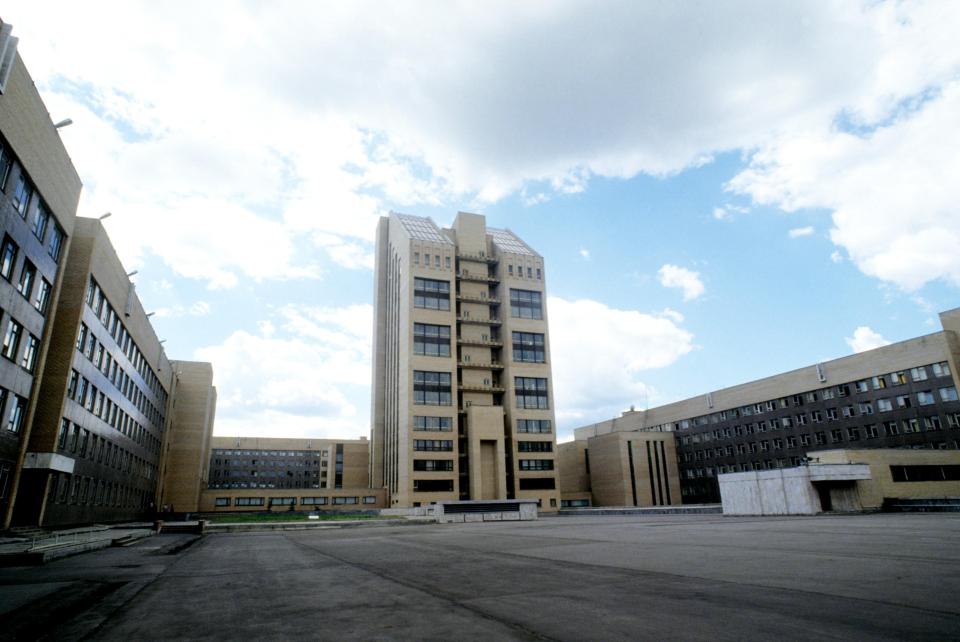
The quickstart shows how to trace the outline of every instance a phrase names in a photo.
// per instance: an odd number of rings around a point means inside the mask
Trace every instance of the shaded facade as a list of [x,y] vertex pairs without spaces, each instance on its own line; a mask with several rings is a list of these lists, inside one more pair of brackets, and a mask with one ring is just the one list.
[[2,229],[0,252],[0,330],[3,334],[0,357],[0,527],[8,526],[12,518],[14,499],[18,493],[32,424],[37,408],[39,385],[47,358],[56,300],[61,289],[65,258],[73,229],[81,182],[26,68],[19,56],[11,24],[0,21],[0,225]]
[[377,232],[370,485],[389,488],[391,507],[417,506],[439,501],[495,499],[535,499],[544,510],[557,510],[559,503],[544,265],[542,257],[509,230],[487,228],[484,216],[460,212],[450,229],[439,229],[431,219],[395,213],[381,219]]

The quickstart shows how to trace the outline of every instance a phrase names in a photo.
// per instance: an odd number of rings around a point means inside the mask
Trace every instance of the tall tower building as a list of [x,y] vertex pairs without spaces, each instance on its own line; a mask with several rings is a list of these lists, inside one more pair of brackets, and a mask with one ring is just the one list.
[[370,474],[371,486],[388,488],[391,506],[407,507],[452,500],[538,499],[543,510],[554,510],[560,505],[554,454],[556,450],[543,258],[509,230],[487,228],[484,216],[460,212],[450,229],[440,229],[431,219],[395,213],[381,219],[377,231]]

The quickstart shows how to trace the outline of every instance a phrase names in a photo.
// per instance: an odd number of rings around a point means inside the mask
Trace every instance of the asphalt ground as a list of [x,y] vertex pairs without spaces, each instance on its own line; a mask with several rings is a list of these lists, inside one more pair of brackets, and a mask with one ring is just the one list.
[[208,535],[195,541],[184,535],[155,536],[128,548],[106,549],[32,568],[0,569],[0,636],[8,639],[105,640],[195,639],[364,639],[466,640],[515,639],[601,640],[620,639],[693,640],[960,639],[960,514],[877,514],[782,518],[725,518],[717,515],[554,517],[532,522],[501,522],[311,531],[282,531]]

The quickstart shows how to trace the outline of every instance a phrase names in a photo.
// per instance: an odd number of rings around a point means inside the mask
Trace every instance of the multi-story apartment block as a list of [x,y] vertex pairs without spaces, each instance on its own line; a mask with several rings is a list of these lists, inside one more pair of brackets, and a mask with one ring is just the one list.
[[38,397],[38,383],[46,361],[55,303],[64,273],[63,265],[81,189],[81,182],[26,68],[17,53],[11,25],[0,21],[0,227],[0,331],[2,335],[0,366],[0,527],[6,527],[10,522]]
[[[656,433],[672,433],[678,455],[668,464],[679,476],[683,503],[719,502],[718,474],[794,467],[808,461],[808,454],[826,450],[875,448],[960,449],[960,414],[956,378],[960,354],[960,308],[940,314],[942,331],[646,410],[625,412],[621,417],[576,429],[576,440],[561,445],[564,464],[564,494],[570,502],[585,501],[584,493],[592,490],[594,503],[624,503],[608,497],[631,497],[626,490],[600,497],[595,487],[598,474],[609,476],[609,471],[597,459],[594,446],[609,444],[609,433],[635,436],[633,440],[621,439],[622,444],[653,440]],[[618,476],[619,484],[629,484],[629,476]],[[642,462],[646,454],[633,458]]]
[[[178,389],[185,400],[193,387],[195,395],[210,399],[213,376],[179,379],[149,321],[133,285],[99,219],[77,218],[51,332],[49,355],[40,385],[39,398],[13,514],[14,525],[53,525],[143,518],[158,501],[164,452],[169,450],[170,438],[196,433],[209,435],[212,429],[212,411],[194,419],[192,428],[183,420],[176,431],[169,431],[173,391]],[[199,492],[199,479],[193,489],[194,499]]]
[[377,232],[370,485],[388,487],[391,506],[408,507],[439,501],[498,499],[537,499],[546,511],[559,506],[555,459],[555,440],[543,258],[509,230],[487,228],[484,216],[460,212],[450,229],[441,229],[430,219],[394,213],[381,219]]

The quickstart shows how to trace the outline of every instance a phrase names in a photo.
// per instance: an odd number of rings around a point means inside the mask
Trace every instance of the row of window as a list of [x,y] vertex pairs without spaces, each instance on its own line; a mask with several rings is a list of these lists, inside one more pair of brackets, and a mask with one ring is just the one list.
[[76,344],[77,349],[100,371],[104,374],[121,394],[134,404],[141,413],[152,423],[159,428],[163,428],[164,416],[163,412],[154,406],[147,395],[127,373],[113,357],[104,344],[98,341],[96,336],[85,324],[81,322]]
[[452,431],[452,418],[448,417],[424,416],[413,416],[413,429],[416,431],[447,432]]
[[123,448],[119,445],[70,421],[66,418],[62,418],[58,438],[58,450],[72,453],[81,458],[88,458],[93,462],[107,466],[129,474],[150,480],[156,478],[156,466],[148,461]]
[[[534,279],[534,268],[528,265],[526,268],[526,278],[530,279]],[[517,264],[516,276],[519,278],[524,278],[524,266]],[[538,266],[535,270],[536,274],[536,280],[542,280],[542,269]],[[511,264],[507,264],[507,272],[509,276],[514,276],[514,266]]]
[[[788,467],[795,467],[802,464],[802,456],[791,456],[752,462],[739,463],[714,467],[698,468],[690,468],[683,471],[682,477],[686,480],[691,480],[703,478],[711,478],[719,474],[738,472],[743,472],[769,470]],[[947,449],[948,445],[945,441],[931,444],[925,444],[914,446],[915,449]],[[685,496],[697,495],[702,491],[696,487],[684,486],[681,493]]]
[[420,278],[414,278],[414,306],[418,308],[439,310],[446,311],[450,310],[450,285],[449,281]]
[[[828,431],[819,431],[814,433],[760,440],[753,442],[698,450],[680,453],[680,462],[685,463],[707,460],[717,457],[754,454],[774,450],[800,448],[826,445],[828,441]],[[829,431],[829,443],[875,439],[884,436],[893,437],[901,435],[944,430],[944,423],[938,415],[928,417],[904,419],[844,428],[836,428]],[[946,414],[946,426],[951,429],[960,429],[960,413]]]
[[102,391],[101,391],[85,377],[81,376],[76,370],[72,370],[67,389],[67,398],[74,401],[89,412],[149,451],[155,453],[159,453],[161,442],[144,426],[138,422]]
[[[30,373],[34,372],[39,354],[39,339],[31,333],[25,331],[24,327],[11,316],[8,319],[4,333],[2,346],[0,346],[0,355],[14,363],[18,363],[25,370]],[[20,356],[20,346],[22,339],[24,343],[23,352]]]
[[283,460],[257,459],[243,459],[215,458],[213,462],[215,466],[251,466],[292,468],[317,467],[328,467],[328,461],[317,459],[305,459],[297,461]]
[[[17,178],[11,199],[14,207],[21,217],[26,221],[31,209],[31,204],[35,202],[36,206],[33,210],[32,218],[29,224],[32,232],[41,243],[46,243],[48,253],[55,262],[59,262],[65,238],[65,233],[30,181],[26,176],[21,164],[21,170]],[[13,157],[6,145],[0,144],[0,188],[5,194],[7,189],[7,182],[14,163]]]
[[248,456],[299,457],[315,457],[319,454],[320,457],[326,458],[329,454],[329,450],[315,451],[310,450],[304,451],[262,450],[219,449],[213,449],[212,454],[217,455]]
[[534,291],[510,288],[510,294],[511,316],[515,318],[543,319],[542,298],[542,293],[538,291]]
[[[681,445],[686,445],[752,434],[806,425],[811,422],[815,424],[849,418],[874,415],[874,408],[872,402],[860,402],[856,409],[852,404],[839,408],[830,408],[765,420],[752,423],[723,428],[698,434],[686,435],[680,438]],[[894,402],[899,410],[913,407],[912,395],[900,395],[892,400],[888,398],[876,399],[878,412],[888,412],[894,410]],[[956,387],[939,388],[938,394],[942,402],[959,401]],[[917,402],[919,406],[928,406],[935,403],[934,391],[917,392]]]
[[117,345],[126,356],[135,369],[160,401],[161,405],[166,405],[167,393],[160,384],[159,380],[143,354],[122,322],[121,317],[107,300],[104,293],[96,281],[91,277],[88,286],[86,297],[87,304],[97,316]]
[[[350,497],[300,497],[300,504],[306,506],[329,505],[327,504],[338,505],[374,504],[378,502],[375,496],[365,496],[361,497],[354,496]],[[233,506],[292,506],[296,504],[296,497],[275,497],[271,498],[257,497],[238,497],[233,500]],[[231,497],[217,497],[214,504],[219,507],[231,506]]]
[[65,473],[59,473],[55,482],[54,491],[51,495],[51,503],[125,508],[134,508],[145,509],[153,496],[147,491],[115,482],[78,475],[72,475]]
[[830,387],[748,405],[680,421],[652,427],[651,430],[661,429],[682,431],[694,427],[719,423],[723,421],[761,414],[825,400],[847,397],[853,394],[860,394],[906,384],[909,376],[915,382],[928,380],[928,372],[934,377],[950,377],[951,373],[947,361],[932,364],[913,368]]
[[547,459],[534,459],[530,460],[520,459],[518,462],[520,471],[550,471],[554,470],[554,464],[553,460]]
[[451,373],[442,372],[414,371],[414,403],[420,405],[433,405],[448,406],[452,405]]
[[451,335],[450,326],[419,323],[414,323],[414,354],[418,355],[444,357],[449,357],[451,353],[450,346],[450,339]]
[[[43,315],[47,314],[52,290],[52,284],[42,276],[38,277],[36,267],[30,260],[25,257],[21,265],[21,270],[15,286],[16,290],[29,302],[32,298],[36,285],[36,295],[31,304]],[[9,235],[5,235],[2,246],[0,246],[0,276],[12,284],[19,248]]]
[[[423,265],[428,268],[431,267],[431,256],[433,257],[433,262],[432,266],[435,268],[441,268],[441,258],[443,258],[445,269],[451,269],[451,258],[449,255],[442,257],[438,254],[432,255],[429,253],[424,253],[423,258]],[[414,252],[413,259],[414,265],[420,265],[420,252]]]

